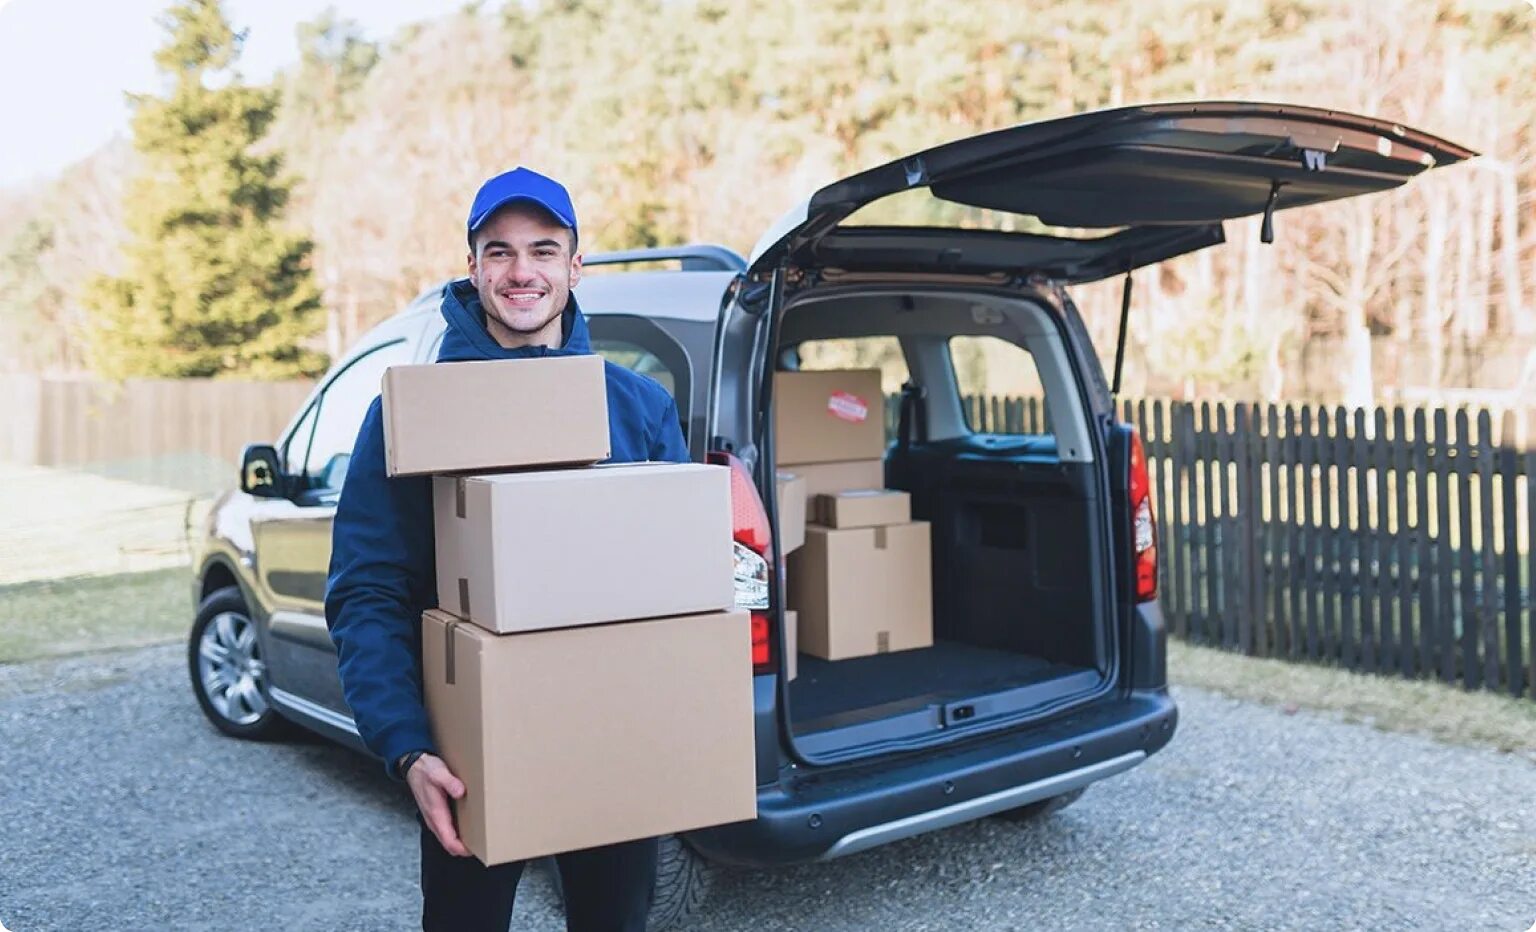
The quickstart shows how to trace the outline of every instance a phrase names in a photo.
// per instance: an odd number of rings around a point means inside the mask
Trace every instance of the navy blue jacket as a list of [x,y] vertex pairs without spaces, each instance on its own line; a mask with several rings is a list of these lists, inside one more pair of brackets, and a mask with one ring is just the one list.
[[[377,398],[367,412],[357,439],[335,517],[325,608],[327,623],[336,648],[344,694],[365,745],[382,759],[393,776],[393,762],[406,752],[419,749],[435,751],[422,698],[420,615],[437,604],[431,478],[424,476],[390,478],[386,476],[381,401]],[[658,382],[610,362],[605,365],[612,462],[664,461],[685,462],[689,459],[674,400]],[[448,324],[437,362],[591,354],[586,319],[573,296],[562,317],[562,347],[503,348],[485,331],[483,310],[472,286],[462,280],[447,288],[441,310]],[[466,404],[485,404],[483,399],[466,399]]]

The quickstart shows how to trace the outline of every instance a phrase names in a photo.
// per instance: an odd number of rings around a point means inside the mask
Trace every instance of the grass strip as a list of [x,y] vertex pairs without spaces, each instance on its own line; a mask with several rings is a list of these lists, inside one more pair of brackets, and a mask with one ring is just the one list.
[[1174,684],[1197,687],[1238,699],[1274,706],[1288,712],[1306,710],[1334,715],[1345,721],[1364,724],[1387,731],[1419,734],[1456,745],[1491,747],[1536,759],[1536,701],[1485,691],[1469,691],[1440,682],[1370,675],[1317,665],[1251,657],[1169,639],[1169,677]]
[[0,663],[11,663],[85,652],[130,648],[185,638],[193,619],[190,567],[183,567],[100,576],[74,577],[36,581],[0,586]]

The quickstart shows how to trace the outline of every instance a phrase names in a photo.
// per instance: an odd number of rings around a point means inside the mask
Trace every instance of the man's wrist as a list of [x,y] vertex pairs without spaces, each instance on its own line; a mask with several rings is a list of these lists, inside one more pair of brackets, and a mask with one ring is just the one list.
[[428,753],[424,748],[403,753],[395,762],[395,768],[396,772],[402,780],[405,779],[409,770],[424,754]]

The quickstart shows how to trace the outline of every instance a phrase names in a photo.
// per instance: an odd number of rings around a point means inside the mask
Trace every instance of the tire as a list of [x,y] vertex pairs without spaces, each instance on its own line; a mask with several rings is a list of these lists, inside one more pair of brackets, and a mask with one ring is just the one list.
[[[659,838],[657,877],[651,910],[647,919],[647,932],[675,932],[686,928],[695,920],[699,919],[713,879],[714,868],[673,834]],[[564,894],[555,860],[551,858],[541,859],[543,869],[548,870],[555,893],[563,911]]]
[[238,587],[230,586],[213,591],[199,605],[188,643],[188,666],[193,691],[204,714],[214,726],[226,735],[249,740],[268,740],[280,737],[288,732],[287,724],[272,707],[267,694],[267,672],[255,626]]
[[713,880],[714,868],[676,836],[670,835],[660,838],[656,887],[647,927],[650,932],[664,932],[686,928],[694,920],[700,917]]
[[1065,808],[1078,800],[1086,789],[1077,789],[1057,796],[1038,801],[1013,809],[994,814],[994,818],[1004,821],[1015,822],[1029,822],[1045,818]]

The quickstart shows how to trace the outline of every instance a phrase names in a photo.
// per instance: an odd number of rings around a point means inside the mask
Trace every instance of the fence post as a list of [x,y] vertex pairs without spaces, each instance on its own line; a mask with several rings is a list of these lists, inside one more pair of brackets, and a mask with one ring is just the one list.
[[[1443,408],[1433,411],[1434,426],[1433,459],[1436,484],[1435,499],[1435,566],[1434,570],[1435,592],[1435,647],[1440,675],[1448,683],[1456,682],[1456,638],[1454,582],[1454,552],[1451,545],[1454,519],[1450,502],[1450,489],[1452,473],[1453,447],[1448,412]],[[1404,668],[1404,676],[1411,672]]]
[[1526,660],[1525,679],[1527,690],[1532,699],[1536,699],[1536,599],[1531,596],[1531,587],[1536,585],[1536,451],[1524,453],[1526,488],[1526,512],[1524,516],[1527,531],[1526,562],[1526,584],[1520,588],[1525,594],[1524,612],[1526,617],[1525,640],[1528,655]]
[[1379,411],[1376,419],[1375,460],[1381,472],[1378,481],[1378,525],[1375,548],[1380,558],[1380,569],[1374,581],[1374,596],[1378,604],[1372,608],[1379,623],[1376,633],[1381,648],[1377,669],[1391,670],[1394,662],[1411,665],[1415,651],[1414,644],[1410,579],[1411,549],[1408,486],[1412,471],[1408,458],[1405,411],[1399,406],[1393,409],[1390,436],[1386,411]]
[[1501,499],[1503,556],[1501,563],[1504,624],[1505,684],[1512,696],[1520,697],[1523,691],[1521,632],[1520,620],[1522,588],[1520,578],[1519,539],[1519,514],[1517,500],[1519,477],[1519,459],[1513,447],[1516,417],[1507,410],[1502,417],[1500,446],[1498,451]]
[[1265,597],[1259,607],[1260,618],[1257,630],[1256,652],[1262,656],[1274,656],[1280,645],[1283,614],[1282,589],[1281,511],[1283,471],[1279,433],[1279,416],[1276,404],[1268,403],[1263,406],[1265,426],[1263,455],[1268,478],[1267,499],[1268,514],[1263,526],[1263,540],[1259,572],[1264,578]]
[[1456,434],[1455,471],[1457,486],[1456,506],[1458,521],[1458,534],[1456,543],[1459,590],[1459,632],[1461,665],[1460,678],[1466,689],[1481,685],[1481,670],[1478,661],[1477,601],[1475,548],[1473,542],[1473,522],[1472,495],[1475,447],[1471,435],[1471,422],[1466,408],[1456,410],[1455,421]]
[[1376,608],[1372,597],[1375,583],[1374,550],[1378,538],[1372,530],[1370,500],[1372,453],[1374,444],[1383,441],[1379,435],[1373,436],[1369,430],[1368,412],[1362,407],[1353,410],[1353,431],[1351,461],[1355,470],[1353,492],[1355,501],[1353,543],[1354,563],[1349,576],[1354,582],[1356,611],[1353,619],[1358,621],[1356,655],[1360,668],[1373,669],[1375,665],[1372,614]]
[[1195,473],[1200,481],[1201,516],[1200,527],[1200,548],[1195,565],[1200,568],[1203,605],[1200,620],[1201,635],[1207,643],[1220,643],[1220,637],[1212,637],[1212,630],[1220,633],[1221,593],[1217,591],[1218,575],[1213,556],[1221,551],[1215,514],[1217,502],[1211,488],[1217,472],[1210,437],[1215,418],[1210,409],[1210,402],[1204,401],[1200,403],[1200,423],[1195,430]]
[[1497,445],[1493,436],[1491,413],[1484,407],[1477,414],[1477,501],[1480,520],[1478,553],[1480,557],[1479,574],[1480,583],[1477,615],[1483,653],[1482,684],[1489,689],[1499,689],[1502,670],[1499,653],[1497,556],[1494,517],[1496,502],[1494,491],[1494,476]]
[[[1411,447],[1399,446],[1399,463],[1411,463],[1411,468],[1400,471],[1399,475],[1406,473],[1413,483],[1416,514],[1414,530],[1415,575],[1413,587],[1403,584],[1404,599],[1412,601],[1409,620],[1417,623],[1417,639],[1406,647],[1411,653],[1415,642],[1418,646],[1416,669],[1421,676],[1433,677],[1437,668],[1434,648],[1436,633],[1435,593],[1432,568],[1435,556],[1431,535],[1431,516],[1432,500],[1429,493],[1431,466],[1429,458],[1429,422],[1423,407],[1413,411],[1412,426],[1413,435]],[[1403,413],[1400,408],[1394,418],[1400,433],[1403,422]],[[1401,492],[1399,500],[1406,501],[1406,492]],[[1413,631],[1406,623],[1404,630]]]
[[1187,517],[1186,479],[1188,470],[1190,444],[1189,427],[1185,420],[1189,415],[1189,405],[1184,402],[1174,402],[1169,405],[1170,434],[1169,459],[1171,478],[1171,527],[1169,531],[1170,570],[1173,581],[1173,628],[1180,637],[1190,637],[1189,619],[1192,599],[1187,581],[1189,561],[1187,547],[1190,522]]
[[1201,415],[1196,439],[1197,473],[1202,482],[1203,521],[1201,541],[1203,545],[1198,564],[1203,575],[1205,604],[1202,621],[1202,634],[1208,644],[1220,644],[1221,593],[1219,587],[1221,582],[1218,557],[1220,553],[1220,528],[1216,513],[1216,500],[1214,489],[1219,470],[1214,440],[1215,416],[1210,402],[1202,402],[1200,408]]
[[1304,491],[1305,469],[1302,463],[1301,433],[1304,429],[1304,410],[1300,412],[1288,405],[1286,411],[1286,460],[1291,502],[1287,530],[1288,590],[1290,605],[1288,616],[1288,657],[1293,660],[1298,659],[1303,653],[1303,600],[1306,581],[1304,566],[1304,518],[1307,496]]
[[1334,411],[1334,441],[1336,510],[1335,555],[1337,568],[1334,577],[1337,600],[1336,658],[1341,665],[1353,669],[1356,663],[1354,626],[1358,593],[1358,576],[1354,570],[1358,539],[1350,527],[1351,520],[1350,499],[1351,491],[1350,470],[1354,462],[1349,434],[1349,413],[1341,406]]

